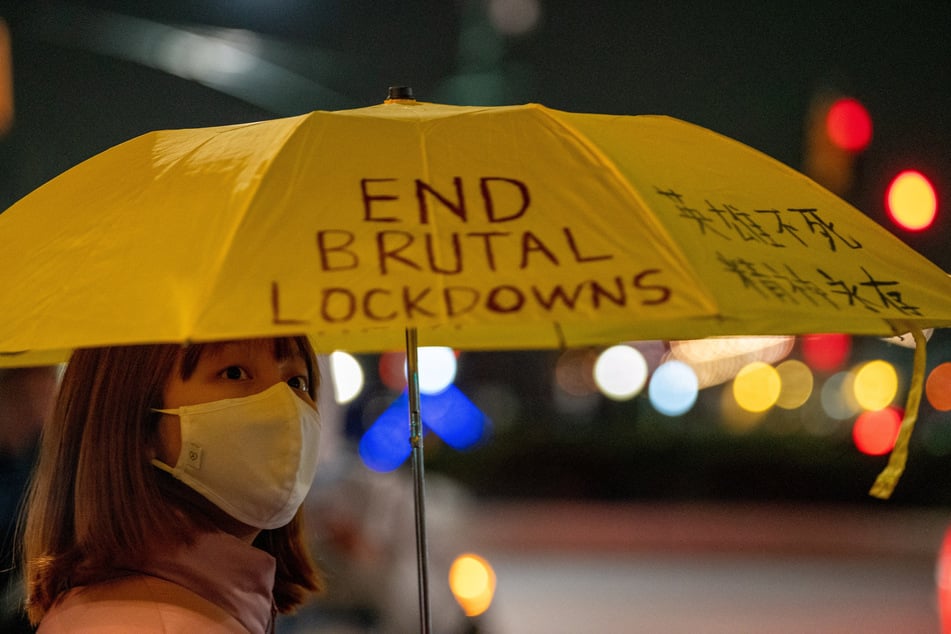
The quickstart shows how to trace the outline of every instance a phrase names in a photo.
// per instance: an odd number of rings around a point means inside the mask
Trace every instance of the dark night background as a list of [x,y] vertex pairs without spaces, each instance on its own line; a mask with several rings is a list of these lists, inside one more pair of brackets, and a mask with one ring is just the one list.
[[[696,123],[742,141],[799,169],[807,117],[814,98],[825,93],[849,94],[865,103],[875,123],[872,145],[858,160],[850,201],[944,268],[951,271],[947,204],[951,183],[951,2],[884,2],[714,3],[545,0],[539,3],[430,0],[322,0],[169,0],[155,2],[79,1],[0,2],[13,42],[15,123],[0,143],[0,208],[4,208],[48,179],[97,152],[148,130],[221,124],[379,103],[390,84],[411,85],[419,100],[488,105],[533,101],[564,110],[624,114],[663,113]],[[641,397],[626,403],[603,401],[580,417],[555,409],[551,375],[557,353],[468,354],[463,361],[459,385],[473,396],[490,377],[506,376],[522,401],[516,417],[486,446],[461,455],[431,442],[429,466],[452,474],[481,494],[549,497],[775,499],[846,501],[874,504],[865,493],[885,460],[858,455],[845,435],[821,438],[792,432],[737,435],[720,432],[706,419],[720,388],[704,393],[691,413],[671,420],[657,415]],[[948,438],[946,453],[925,452],[913,442],[908,470],[892,501],[898,504],[950,505],[951,416],[922,406],[919,433]],[[889,224],[882,203],[888,179],[901,168],[916,168],[931,178],[939,192],[939,219],[921,234],[901,233]],[[237,79],[203,68],[197,49],[221,41],[253,59]],[[506,33],[491,27],[492,8],[527,5],[541,7],[536,26],[524,32]],[[853,358],[889,355],[910,376],[910,353],[872,341],[855,343]],[[947,335],[937,332],[929,348],[929,368],[951,357]],[[785,418],[810,414],[779,412],[769,418],[774,429],[784,429]],[[363,359],[370,374],[374,359]]]

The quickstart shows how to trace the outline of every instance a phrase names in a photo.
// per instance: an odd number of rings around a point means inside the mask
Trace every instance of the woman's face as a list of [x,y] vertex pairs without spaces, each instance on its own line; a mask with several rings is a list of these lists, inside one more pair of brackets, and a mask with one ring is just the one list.
[[[292,354],[281,360],[276,358],[274,341],[270,338],[209,345],[204,349],[192,374],[185,381],[181,377],[182,354],[178,359],[165,386],[163,394],[163,409],[170,409],[224,399],[248,396],[261,392],[280,382],[287,382],[304,401],[316,407],[308,392],[309,380],[307,361],[302,354]],[[172,415],[163,415],[159,421],[157,459],[172,466],[177,462],[181,448],[181,431],[179,417]]]

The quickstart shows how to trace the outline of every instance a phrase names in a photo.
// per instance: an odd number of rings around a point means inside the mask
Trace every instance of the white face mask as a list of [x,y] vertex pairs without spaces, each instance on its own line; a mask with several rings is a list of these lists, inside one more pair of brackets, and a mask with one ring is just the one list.
[[174,467],[153,459],[152,464],[169,473],[202,495],[233,518],[256,528],[271,529],[286,525],[293,517],[310,488],[316,470],[320,425],[317,411],[297,395],[287,383],[279,383],[255,395],[155,411],[180,416],[182,450]]

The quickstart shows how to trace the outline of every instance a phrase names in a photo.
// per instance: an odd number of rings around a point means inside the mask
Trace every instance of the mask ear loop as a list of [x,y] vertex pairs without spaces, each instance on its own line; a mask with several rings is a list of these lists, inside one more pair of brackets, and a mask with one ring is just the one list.
[[147,459],[150,463],[158,459],[158,446],[160,442],[159,435],[159,426],[161,418],[165,413],[161,407],[149,407],[149,419],[148,432],[146,440],[146,455]]
[[869,492],[870,495],[884,500],[889,499],[905,469],[907,458],[909,441],[917,419],[923,389],[926,366],[926,340],[921,329],[913,324],[906,324],[915,341],[912,378],[906,402],[904,415],[895,444],[886,466],[876,479]]

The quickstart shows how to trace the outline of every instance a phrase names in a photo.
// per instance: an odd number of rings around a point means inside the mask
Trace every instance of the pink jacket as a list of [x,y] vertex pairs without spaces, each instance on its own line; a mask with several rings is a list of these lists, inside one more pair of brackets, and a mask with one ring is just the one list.
[[104,582],[73,588],[60,596],[42,620],[37,634],[248,634],[264,634],[270,630],[275,615],[272,595],[276,563],[270,555],[232,536],[222,533],[202,535],[193,546],[162,554],[138,571],[117,571],[116,577]]

